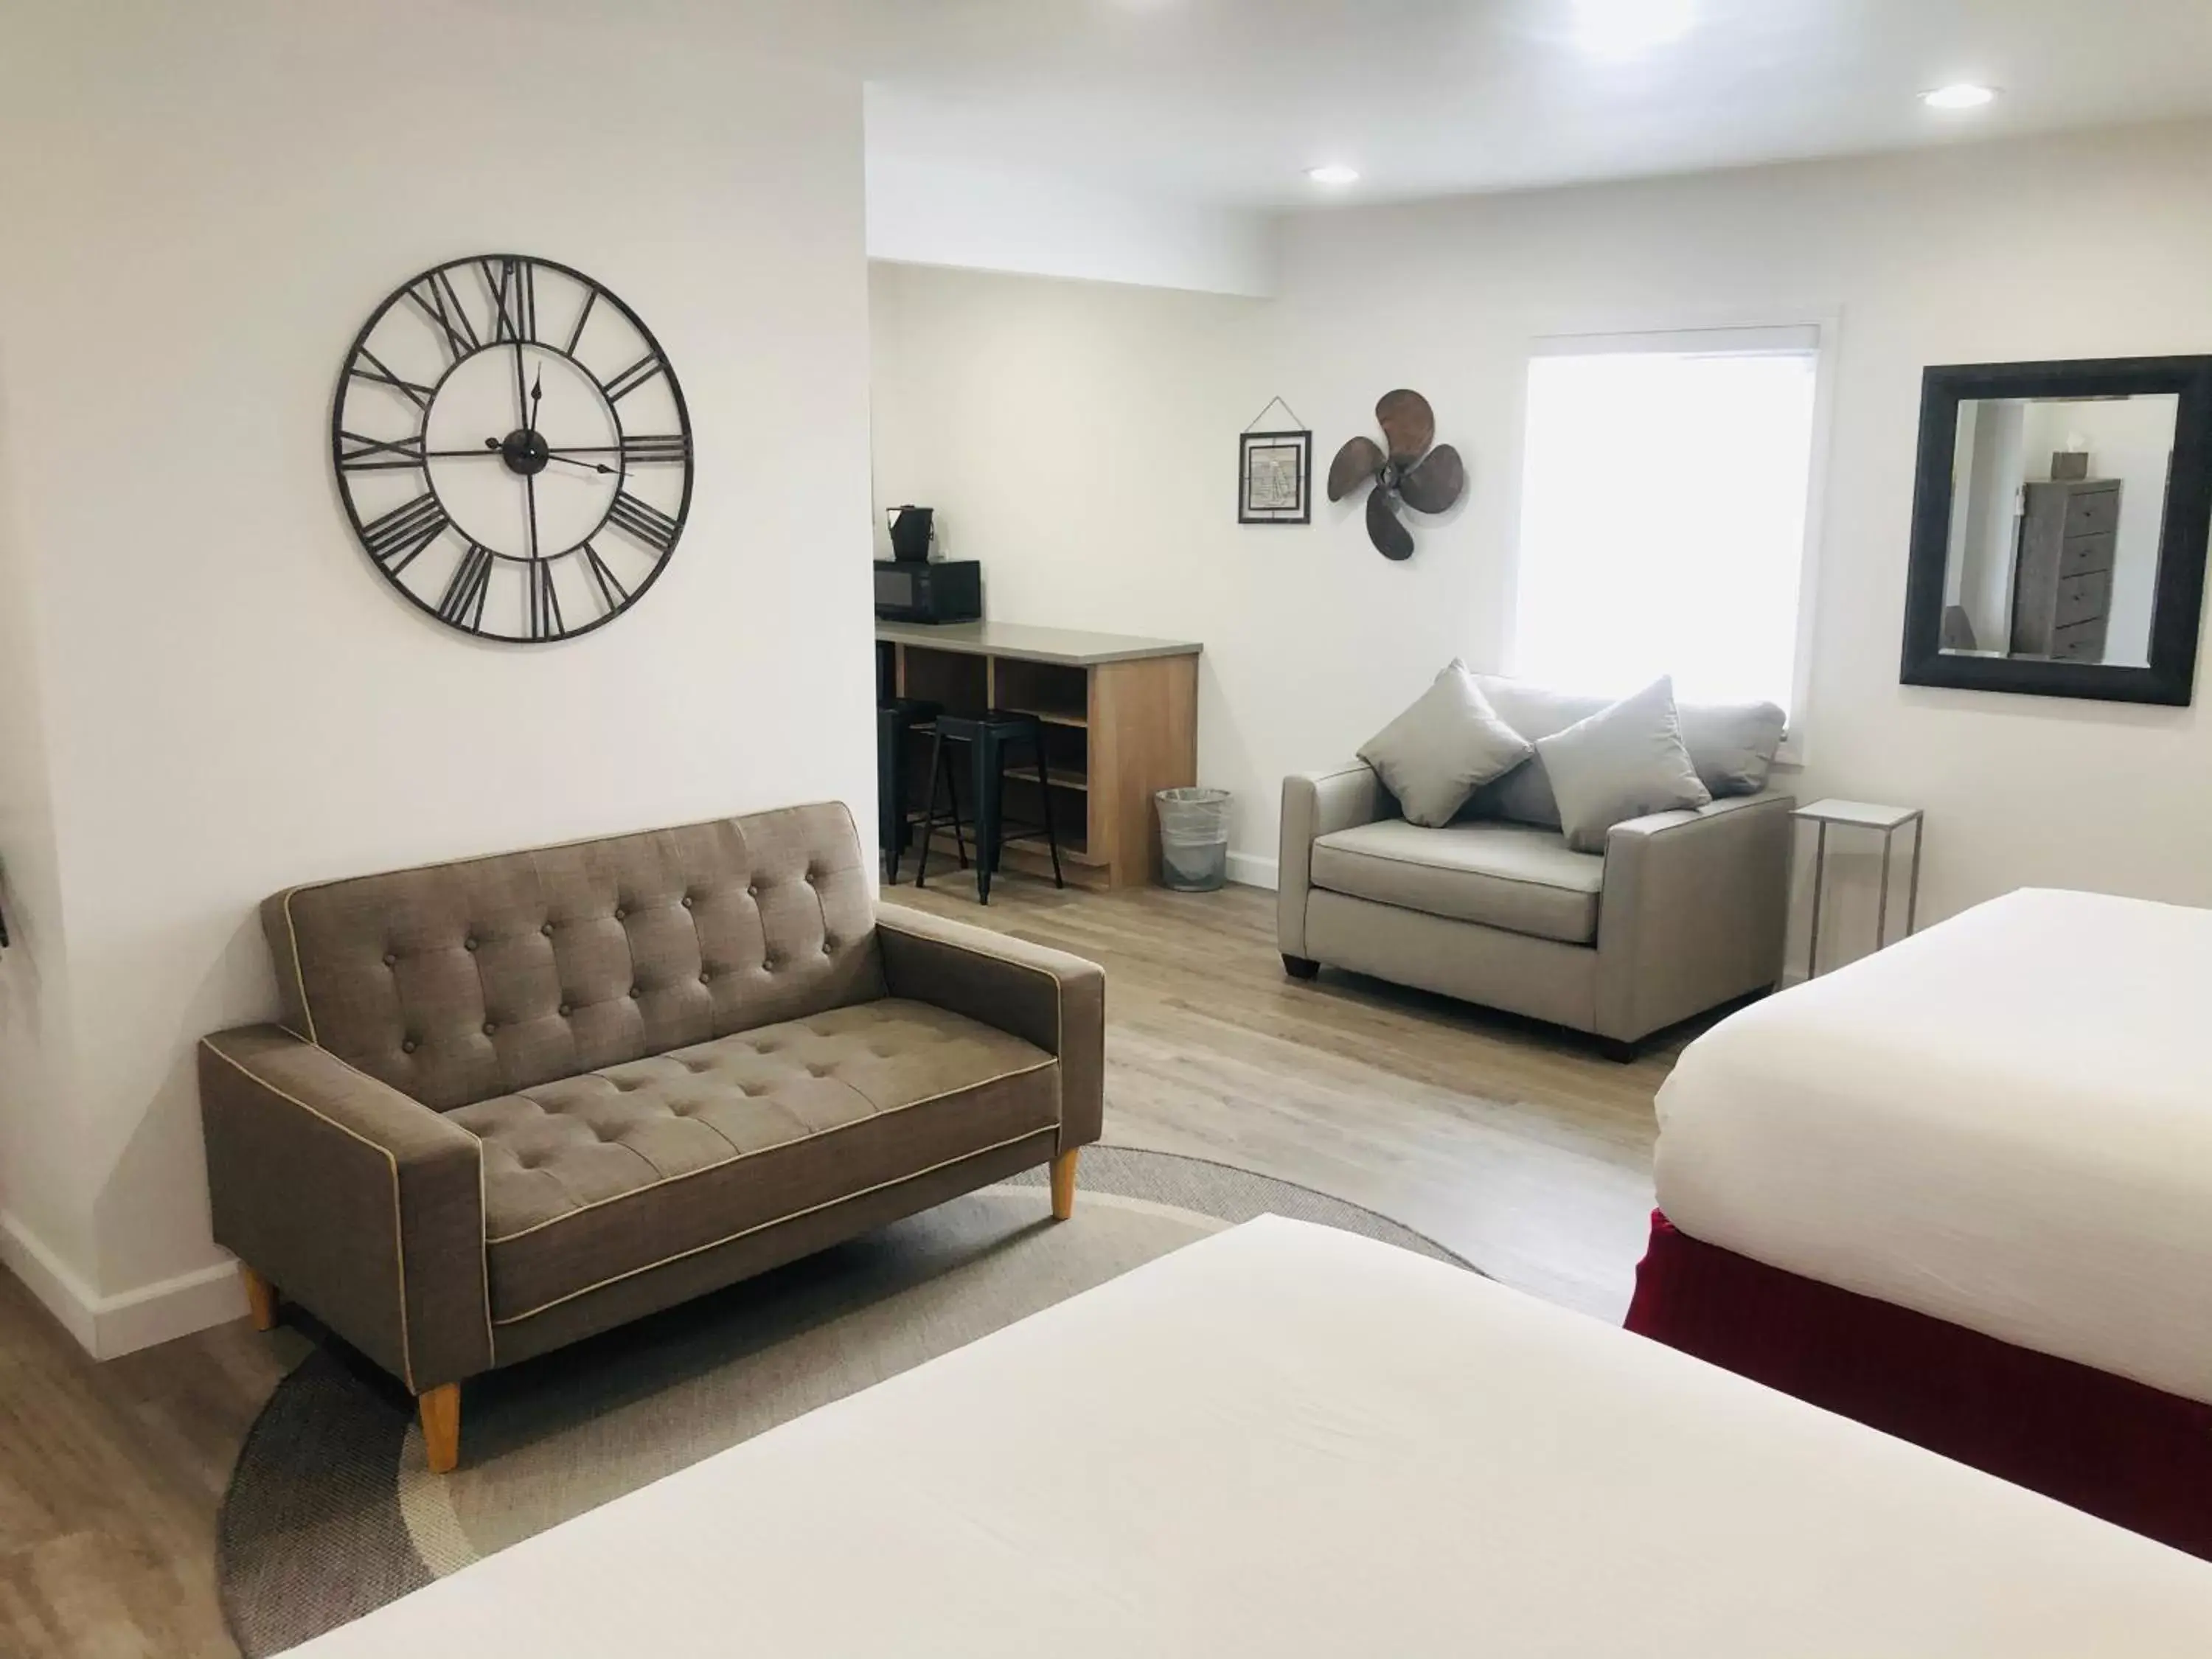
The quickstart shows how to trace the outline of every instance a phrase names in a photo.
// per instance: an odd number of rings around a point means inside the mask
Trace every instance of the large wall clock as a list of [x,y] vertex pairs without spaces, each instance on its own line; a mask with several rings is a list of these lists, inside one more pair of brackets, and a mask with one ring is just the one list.
[[580,272],[547,260],[495,253],[453,260],[402,284],[368,319],[348,356],[332,411],[331,442],[338,488],[355,531],[378,572],[412,603],[445,624],[476,636],[526,643],[566,640],[605,624],[635,605],[665,568],[684,528],[694,460],[687,410],[675,374],[653,334],[623,301]]

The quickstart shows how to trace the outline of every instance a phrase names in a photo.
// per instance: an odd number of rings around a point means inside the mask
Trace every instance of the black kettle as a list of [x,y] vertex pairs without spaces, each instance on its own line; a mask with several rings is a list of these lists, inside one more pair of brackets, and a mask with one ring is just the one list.
[[927,562],[933,533],[933,508],[908,504],[888,510],[889,535],[896,561],[905,562]]

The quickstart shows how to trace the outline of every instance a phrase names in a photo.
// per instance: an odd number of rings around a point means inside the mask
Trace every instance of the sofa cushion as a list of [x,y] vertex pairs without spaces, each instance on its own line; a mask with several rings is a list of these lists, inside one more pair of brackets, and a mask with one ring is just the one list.
[[1572,852],[1557,831],[1501,822],[1464,822],[1431,830],[1391,818],[1320,836],[1313,844],[1310,881],[1318,888],[1450,919],[1475,922],[1519,933],[1578,945],[1595,942],[1604,867],[1603,857]]
[[447,1115],[482,1139],[489,1291],[495,1328],[653,1266],[1027,1136],[1057,1132],[1059,1062],[1024,1041],[928,1004],[889,999],[839,1008],[464,1106]]
[[[1770,702],[1739,704],[1678,704],[1681,738],[1701,781],[1716,799],[1759,793],[1766,787],[1787,721],[1783,709]],[[1476,674],[1475,684],[1506,724],[1533,744],[1607,708],[1615,699],[1559,692],[1511,678]],[[1546,766],[1539,756],[1475,793],[1464,810],[1468,816],[1506,819],[1558,828],[1562,821]]]
[[850,811],[833,803],[294,888],[269,900],[263,914],[291,1030],[411,1097],[441,1110],[885,994],[873,928],[873,860],[863,855]]
[[1612,826],[1649,813],[1703,808],[1713,799],[1684,746],[1670,679],[1663,676],[1652,685],[1540,742],[1536,747],[1555,795],[1567,846],[1580,853],[1602,854]]
[[1463,662],[1455,659],[1443,669],[1421,696],[1358,751],[1397,799],[1404,817],[1417,825],[1440,826],[1449,823],[1475,788],[1506,774],[1534,753],[1531,744],[1500,720],[1480,693]]

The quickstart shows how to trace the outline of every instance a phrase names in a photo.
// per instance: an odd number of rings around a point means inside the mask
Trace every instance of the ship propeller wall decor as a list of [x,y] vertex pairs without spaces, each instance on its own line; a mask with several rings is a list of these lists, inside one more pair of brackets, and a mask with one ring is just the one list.
[[1398,516],[1401,504],[1428,515],[1447,512],[1465,493],[1468,475],[1459,453],[1449,445],[1434,445],[1435,421],[1430,403],[1417,392],[1401,389],[1389,392],[1377,404],[1376,414],[1388,448],[1363,435],[1347,441],[1331,463],[1328,483],[1329,500],[1340,501],[1361,485],[1373,482],[1366,511],[1367,531],[1376,548],[1385,557],[1397,562],[1410,558],[1415,546],[1412,534]]

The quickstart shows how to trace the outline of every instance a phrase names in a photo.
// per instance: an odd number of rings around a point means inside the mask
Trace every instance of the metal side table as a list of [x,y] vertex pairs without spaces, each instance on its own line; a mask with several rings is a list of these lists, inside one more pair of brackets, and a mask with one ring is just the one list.
[[1813,823],[1816,828],[1812,905],[1808,941],[1807,979],[1817,976],[1828,833],[1831,824],[1875,830],[1883,835],[1875,951],[1888,944],[1887,926],[1893,846],[1897,832],[1911,824],[1914,829],[1905,937],[1915,932],[1924,835],[1923,810],[1828,799],[1795,810],[1794,817]]

